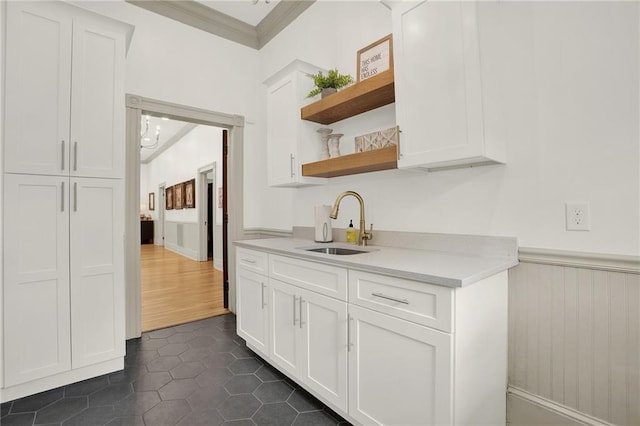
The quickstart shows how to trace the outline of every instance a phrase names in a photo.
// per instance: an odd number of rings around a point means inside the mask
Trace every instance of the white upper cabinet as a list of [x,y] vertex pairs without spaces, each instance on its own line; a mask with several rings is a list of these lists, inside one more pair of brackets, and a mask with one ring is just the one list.
[[313,80],[306,75],[316,73],[321,69],[301,61],[294,61],[265,81],[267,88],[267,149],[268,185],[273,186],[294,187],[323,184],[327,182],[325,178],[302,177],[302,164],[320,160],[320,138],[316,130],[323,126],[301,120],[300,111],[301,107],[311,102],[305,97],[314,87]]
[[61,5],[53,3],[7,2],[7,47],[5,145],[5,172],[93,177],[122,178],[124,169],[124,81],[125,35],[119,28],[111,28],[108,21],[73,16]]
[[73,33],[73,58],[71,102],[71,173],[76,176],[118,178],[124,176],[124,131],[125,127],[124,76],[125,46],[124,35],[98,26],[84,23],[74,22]]
[[397,122],[402,132],[398,168],[413,168],[417,167],[429,169],[499,163],[505,162],[505,149],[502,143],[485,138],[478,28],[475,2],[426,2],[400,2],[393,10],[394,60]]
[[62,12],[51,3],[7,2],[6,75],[5,172],[59,175],[69,174],[69,122],[71,79],[72,33],[72,18],[67,14]]

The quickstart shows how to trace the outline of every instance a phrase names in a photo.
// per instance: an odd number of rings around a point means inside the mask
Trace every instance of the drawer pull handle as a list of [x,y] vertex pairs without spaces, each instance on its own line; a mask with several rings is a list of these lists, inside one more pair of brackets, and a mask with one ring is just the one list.
[[396,298],[391,296],[385,295],[381,293],[371,293],[371,295],[377,297],[393,301],[404,304],[409,304],[409,301],[405,299]]
[[292,304],[293,310],[293,325],[295,328],[296,322],[296,308],[297,296],[293,295],[293,306]]
[[301,295],[299,298],[299,310],[300,318],[299,325],[300,329],[302,329],[304,324],[302,318],[303,315],[302,310],[303,299]]
[[248,263],[252,264],[256,264],[256,261],[255,260],[247,259],[243,258],[242,261]]
[[261,283],[261,289],[262,307],[263,311],[265,306],[266,306],[265,299],[265,287],[266,287],[264,283]]

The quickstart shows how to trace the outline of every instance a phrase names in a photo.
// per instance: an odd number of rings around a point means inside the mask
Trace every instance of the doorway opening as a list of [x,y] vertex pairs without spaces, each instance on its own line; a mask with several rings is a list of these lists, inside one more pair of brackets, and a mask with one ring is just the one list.
[[[228,196],[222,195],[228,210],[217,219],[221,223],[223,238],[222,244],[224,276],[223,280],[224,306],[235,311],[235,273],[227,266],[234,263],[234,250],[228,250],[229,242],[242,238],[242,152],[244,119],[239,116],[203,110],[130,95],[127,95],[127,175],[126,204],[127,210],[126,229],[126,263],[125,267],[127,283],[127,338],[139,337],[142,330],[140,264],[141,257],[139,208],[140,192],[140,138],[142,126],[141,119],[144,114],[168,118],[198,125],[212,126],[222,129],[224,144],[229,164],[229,168],[222,167],[223,178],[209,181],[203,170],[194,171],[194,180],[204,184],[193,188],[196,208],[200,206],[198,215],[202,218],[199,235],[199,249],[195,261],[208,256],[208,235],[215,235],[215,231],[209,232],[203,229],[216,223],[216,207],[207,209],[209,196],[214,207],[216,203],[216,186],[229,187]],[[159,245],[169,246],[169,235],[172,231],[168,226],[166,206],[169,201],[167,195],[173,182],[165,181],[158,185],[158,213],[163,212],[165,216],[162,224],[157,227]],[[215,241],[213,248],[213,262],[216,258]],[[218,170],[219,166],[215,163],[211,169]],[[209,183],[211,183],[211,197],[209,195]],[[213,218],[207,219],[210,210]]]

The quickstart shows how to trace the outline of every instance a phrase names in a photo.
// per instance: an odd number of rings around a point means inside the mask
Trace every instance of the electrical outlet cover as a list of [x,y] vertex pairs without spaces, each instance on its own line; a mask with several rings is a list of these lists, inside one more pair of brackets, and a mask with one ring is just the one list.
[[566,230],[571,231],[590,231],[590,218],[589,203],[585,202],[567,202],[565,206],[566,210]]

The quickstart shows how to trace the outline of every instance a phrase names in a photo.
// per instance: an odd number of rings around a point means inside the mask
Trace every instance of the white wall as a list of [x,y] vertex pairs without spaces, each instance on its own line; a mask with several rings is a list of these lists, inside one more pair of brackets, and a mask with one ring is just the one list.
[[[392,171],[334,178],[326,186],[278,191],[283,203],[262,210],[261,225],[267,228],[289,229],[290,225],[313,226],[313,205],[332,203],[339,192],[351,189],[363,194],[367,209],[367,222],[373,222],[376,229],[517,236],[521,246],[619,254],[640,255],[640,190],[638,114],[638,4],[602,2],[481,2],[479,9],[486,136],[502,138],[507,143],[508,164],[428,173]],[[357,50],[391,32],[391,12],[377,2],[341,2],[338,11],[335,2],[317,2],[259,52],[262,80],[296,58],[355,75]],[[342,147],[353,145],[353,136],[395,123],[393,106],[329,126],[345,134]],[[591,207],[591,232],[565,232],[564,201],[588,201]],[[345,201],[335,226],[340,228],[358,216],[355,201]],[[260,173],[266,181],[266,165],[260,164]],[[265,187],[264,183],[251,189],[256,194]],[[291,223],[282,223],[285,216]]]
[[[126,63],[125,88],[127,93],[193,107],[202,108],[213,111],[244,116],[247,122],[244,131],[245,156],[250,157],[254,148],[265,144],[263,123],[264,109],[258,70],[259,60],[257,51],[150,12],[121,0],[107,1],[97,1],[79,0],[71,3],[134,25],[135,30]],[[245,161],[245,187],[254,187],[261,178],[248,169],[254,160],[248,157]],[[259,209],[245,209],[245,227],[255,227],[260,225]]]
[[[149,192],[158,192],[158,185],[164,182],[167,187],[196,178],[196,207],[202,202],[207,202],[199,199],[199,188],[197,181],[198,169],[214,162],[218,165],[217,169],[218,173],[216,178],[218,183],[222,182],[221,168],[222,152],[222,129],[209,126],[200,125],[183,137],[183,138],[147,164],[141,165],[141,199],[145,199]],[[166,210],[165,215],[165,220],[186,223],[196,223],[198,219],[197,208]],[[158,210],[150,212],[155,220],[158,216]],[[221,208],[216,211],[216,218],[221,217]]]

